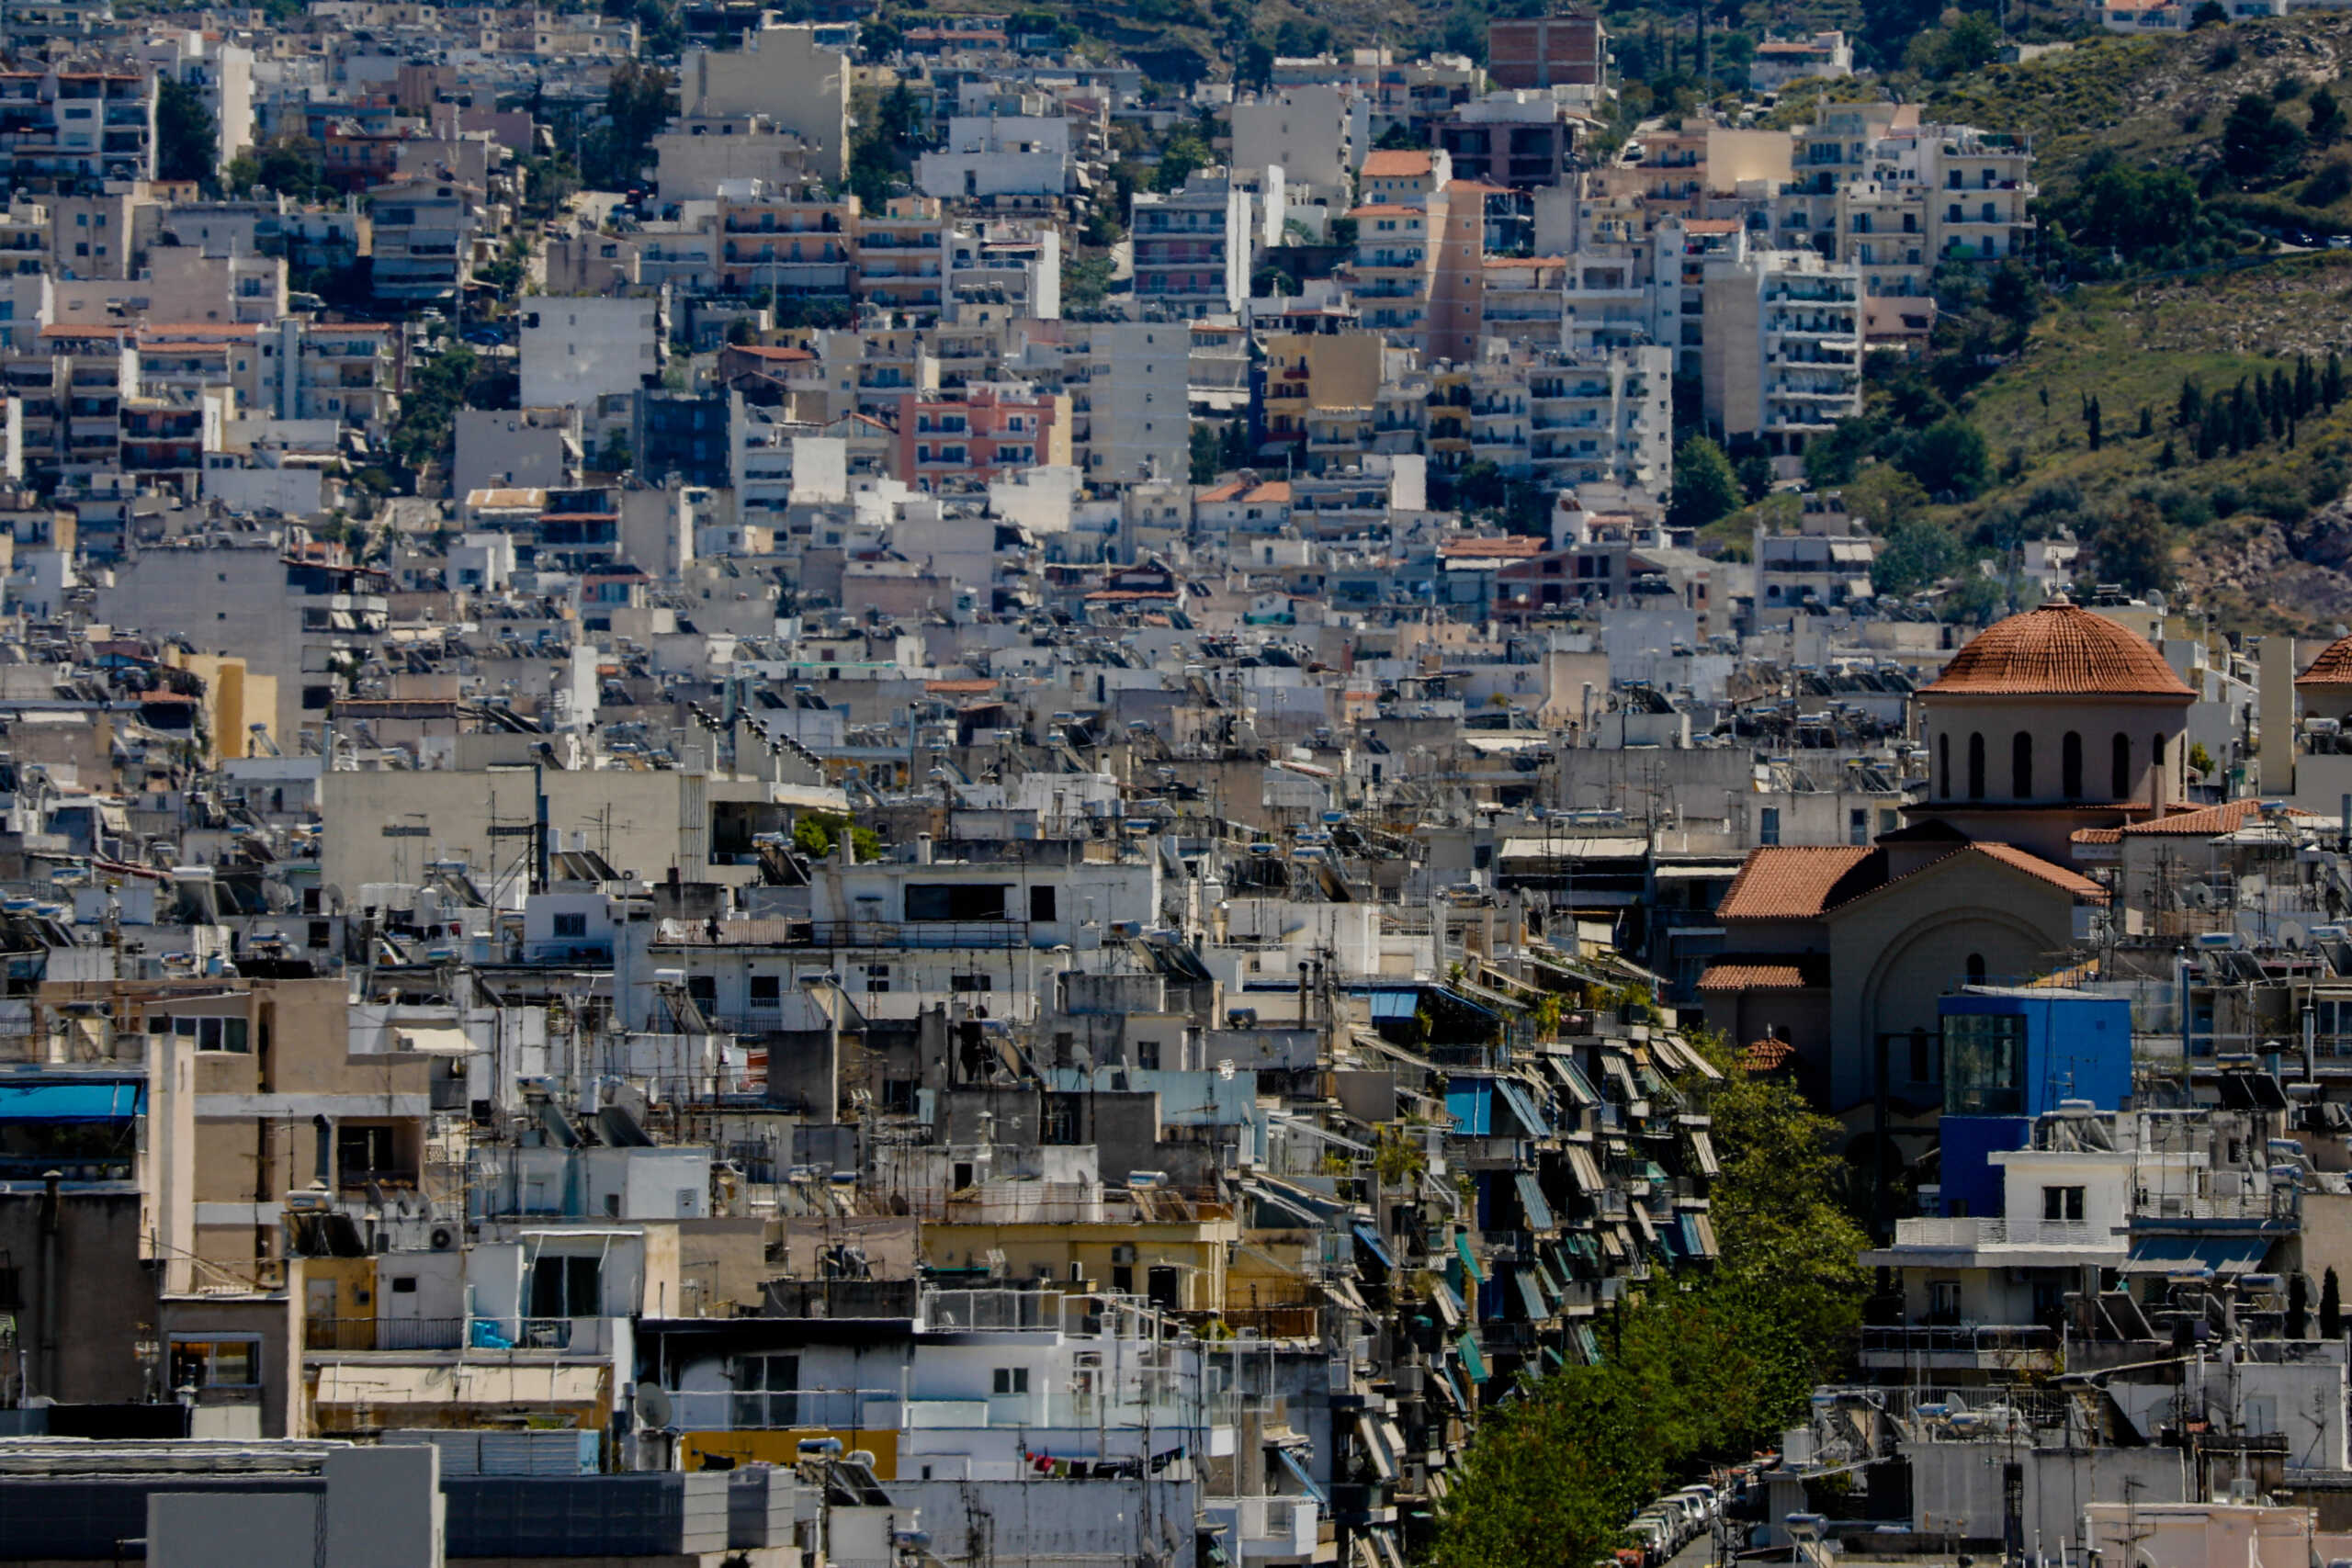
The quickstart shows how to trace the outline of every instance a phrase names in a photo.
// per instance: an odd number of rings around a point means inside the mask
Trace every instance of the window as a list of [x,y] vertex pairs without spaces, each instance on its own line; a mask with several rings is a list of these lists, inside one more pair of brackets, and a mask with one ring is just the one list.
[[748,998],[750,1006],[754,1009],[774,1009],[780,1006],[781,985],[779,976],[773,975],[754,975],[749,978]]
[[[2152,738],[2151,762],[2154,776],[2154,788],[2160,793],[2165,785],[2166,738],[2161,732]],[[2151,804],[2161,804],[2159,799]]]
[[344,1125],[335,1128],[338,1180],[341,1187],[362,1187],[372,1181],[405,1179],[406,1173],[397,1169],[393,1145],[393,1128],[388,1125]]
[[1935,1280],[1928,1284],[1928,1317],[1930,1325],[1951,1325],[1959,1322],[1962,1309],[1960,1282],[1956,1280]]
[[2127,734],[2118,731],[2113,737],[2111,748],[2111,798],[2119,800],[2129,799],[2132,793],[2131,757],[2131,743]]
[[950,992],[962,993],[992,993],[992,977],[984,974],[956,974],[950,976]]
[[1908,1038],[1908,1065],[1910,1080],[1914,1083],[1929,1083],[1934,1081],[1936,1066],[1933,1037],[1925,1028],[1914,1028]]
[[1142,1070],[1159,1070],[1160,1064],[1160,1043],[1157,1041],[1137,1041],[1136,1050],[1136,1066]]
[[716,976],[709,975],[694,975],[687,977],[686,987],[689,998],[698,1008],[707,1009],[715,1007],[717,999]]
[[2014,1014],[1955,1013],[1943,1019],[1944,1105],[1946,1114],[1978,1115],[2018,1115],[2023,1111],[2024,1032],[2022,1018]]
[[1057,890],[1052,885],[1033,886],[1029,891],[1029,919],[1033,922],[1053,922],[1057,918]]
[[594,1256],[542,1256],[534,1259],[529,1280],[528,1305],[531,1317],[542,1319],[601,1316],[601,1261]]
[[250,1050],[248,1021],[241,1017],[182,1017],[156,1021],[153,1032],[163,1032],[168,1023],[169,1032],[180,1038],[195,1040],[195,1049],[202,1052],[246,1053]]
[[254,1387],[258,1385],[259,1340],[253,1337],[174,1338],[171,1345],[171,1375],[174,1388]]
[[993,1370],[992,1393],[998,1395],[1025,1395],[1029,1391],[1029,1369],[1023,1367],[1000,1368]]
[[2069,801],[2079,799],[2083,793],[2083,751],[2081,737],[2077,732],[2068,731],[2064,738],[2062,744],[2062,795]]
[[586,934],[587,917],[584,912],[556,913],[552,918],[552,933],[557,938],[584,938]]
[[795,1354],[741,1357],[734,1371],[733,1425],[739,1428],[767,1428],[790,1427],[798,1424],[797,1387],[798,1358]]
[[2021,729],[2013,736],[2012,755],[2012,796],[2018,800],[2030,800],[2033,795],[2031,735]]
[[1985,750],[1984,738],[1980,731],[1970,735],[1968,746],[1968,799],[1982,800],[1985,793]]
[[1950,738],[1949,734],[1939,734],[1938,738],[1938,767],[1940,783],[1938,794],[1949,798],[1952,793],[1952,784]]
[[908,884],[904,893],[904,919],[909,921],[993,921],[1005,919],[1005,885]]
[[1868,808],[1857,807],[1849,809],[1849,840],[1851,845],[1866,845],[1870,839],[1870,816]]
[[2044,1186],[2042,1190],[2043,1206],[2042,1218],[2046,1221],[2064,1221],[2081,1222],[2084,1217],[2085,1187],[2079,1186]]
[[1781,842],[1781,813],[1778,807],[1766,807],[1759,809],[1759,842],[1767,846],[1775,846]]

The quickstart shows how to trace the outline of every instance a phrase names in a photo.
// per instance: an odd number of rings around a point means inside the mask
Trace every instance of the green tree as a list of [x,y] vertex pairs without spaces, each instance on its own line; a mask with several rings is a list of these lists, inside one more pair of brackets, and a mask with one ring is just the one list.
[[2324,85],[2314,91],[2309,98],[2309,116],[2305,130],[2306,136],[2312,145],[2324,148],[2333,145],[2343,138],[2346,127],[2346,114],[2339,101],[2330,87]]
[[1220,443],[1216,433],[1210,425],[1195,422],[1191,427],[1189,437],[1189,480],[1197,487],[1213,484],[1219,469]]
[[1720,446],[1704,435],[1690,435],[1676,449],[1674,479],[1668,516],[1678,526],[1700,528],[1743,505],[1743,498],[1736,472]]
[[2306,1338],[2309,1325],[2309,1285],[2307,1277],[2299,1270],[2290,1277],[2287,1306],[2282,1325],[2284,1337],[2290,1339]]
[[2216,26],[2227,26],[2229,22],[2229,11],[2217,0],[2201,0],[2191,13],[2190,27],[2192,31]]
[[156,116],[156,164],[160,179],[211,184],[218,171],[219,135],[217,123],[198,90],[166,75],[159,79]]
[[275,137],[258,151],[254,182],[273,192],[301,201],[316,200],[324,186],[324,149],[316,140],[298,133]]
[[2301,130],[2278,114],[2270,99],[2262,94],[2242,94],[2233,104],[2222,132],[2222,166],[2240,186],[2262,186],[2271,184],[2291,173],[2302,157],[2307,139]]
[[1962,500],[1973,499],[1988,482],[1992,468],[1985,443],[1981,434],[1962,417],[1953,414],[1916,434],[1905,445],[1898,462],[1932,495],[1948,493]]
[[2170,547],[2165,525],[2154,506],[2145,500],[2134,498],[2101,525],[2090,541],[2102,581],[2115,582],[2132,594],[2170,588],[2172,581]]

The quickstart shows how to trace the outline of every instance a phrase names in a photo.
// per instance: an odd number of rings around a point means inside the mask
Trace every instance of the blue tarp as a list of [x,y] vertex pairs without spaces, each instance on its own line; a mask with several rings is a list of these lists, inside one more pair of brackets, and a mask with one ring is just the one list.
[[1515,1175],[1515,1186],[1524,1210],[1530,1229],[1540,1231],[1556,1229],[1556,1222],[1543,1195],[1535,1177],[1530,1173],[1521,1172]]
[[1483,1136],[1492,1134],[1492,1081],[1485,1079],[1457,1079],[1447,1087],[1445,1099],[1447,1110],[1455,1123],[1454,1131],[1464,1135]]
[[124,1120],[139,1115],[143,1109],[144,1083],[141,1081],[115,1079],[82,1082],[0,1083],[0,1121],[93,1122]]
[[1393,1271],[1396,1267],[1394,1259],[1375,1232],[1369,1226],[1360,1224],[1354,1227],[1354,1233],[1359,1242],[1385,1268]]

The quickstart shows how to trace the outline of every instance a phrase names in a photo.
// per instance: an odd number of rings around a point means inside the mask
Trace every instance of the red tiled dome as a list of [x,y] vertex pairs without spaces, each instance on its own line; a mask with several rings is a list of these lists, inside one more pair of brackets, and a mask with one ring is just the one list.
[[2352,684],[2352,636],[2346,636],[2330,644],[2296,680],[2297,685],[2335,685]]
[[2082,608],[2062,593],[2032,610],[2003,619],[1970,641],[1923,692],[1928,694],[1992,695],[2116,695],[2194,696],[2154,647],[2109,619]]

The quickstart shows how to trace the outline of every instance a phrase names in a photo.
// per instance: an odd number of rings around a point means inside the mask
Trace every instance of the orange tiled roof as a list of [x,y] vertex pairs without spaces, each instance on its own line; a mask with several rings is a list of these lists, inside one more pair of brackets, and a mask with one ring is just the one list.
[[1532,536],[1499,536],[1442,541],[1439,547],[1440,557],[1449,558],[1532,558],[1542,554],[1547,547],[1546,541]]
[[994,691],[996,683],[992,679],[932,679],[925,682],[925,693],[934,694],[984,694]]
[[1293,499],[1292,484],[1286,480],[1273,480],[1261,482],[1241,498],[1246,502],[1271,503],[1289,503]]
[[1771,846],[1753,851],[1717,908],[1718,919],[1804,919],[1815,917],[1869,885],[1856,885],[1856,878],[1877,852],[1864,846]]
[[1990,841],[1973,841],[1954,853],[1980,852],[2015,869],[2025,872],[2084,899],[2103,902],[2108,898],[2108,891],[2098,884],[2056,863],[2008,844]]
[[1793,1045],[1788,1042],[1767,1036],[1751,1043],[1740,1055],[1739,1065],[1744,1070],[1753,1075],[1779,1070],[1795,1053]]
[[[2249,818],[2260,815],[2262,802],[2249,797],[2196,810],[2179,812],[2127,826],[2120,830],[2120,836],[2185,836],[2211,837],[2238,830]],[[2287,814],[2293,816],[2312,815],[2290,807]]]
[[2189,699],[2193,694],[2154,648],[2113,621],[2084,609],[2061,593],[2035,609],[2003,619],[1971,640],[1923,692],[1927,694],[1990,695],[2158,695]]
[[2295,681],[2297,685],[2352,684],[2352,636],[2346,636],[2330,644]]
[[1802,960],[1778,959],[1720,959],[1710,965],[1697,985],[1702,992],[1726,992],[1768,989],[1800,989],[1826,984],[1818,961],[1809,964]]
[[1374,150],[1367,155],[1360,172],[1366,177],[1411,177],[1430,174],[1432,166],[1431,153],[1425,150]]

